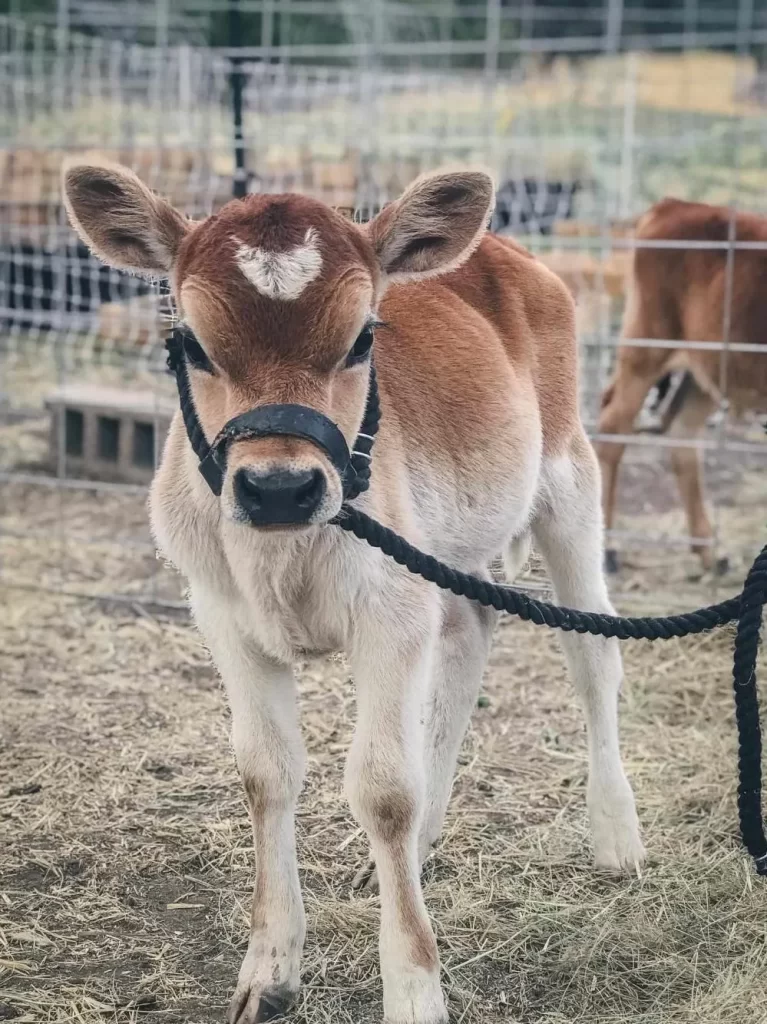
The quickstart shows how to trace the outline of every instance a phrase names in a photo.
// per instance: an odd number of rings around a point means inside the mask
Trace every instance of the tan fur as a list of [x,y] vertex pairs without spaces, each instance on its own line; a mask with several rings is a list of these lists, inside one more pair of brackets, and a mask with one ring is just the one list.
[[[727,255],[725,249],[636,249],[622,333],[625,338],[763,344],[767,307],[763,284],[767,263],[767,251],[736,250],[732,270],[729,333],[725,340],[725,298],[727,290]],[[685,402],[670,429],[671,436],[690,438],[701,436],[707,417],[725,396],[735,412],[767,410],[767,345],[764,353],[729,353],[724,361],[720,350],[644,348],[640,346],[619,349],[614,376],[603,394],[599,434],[629,434],[651,387],[670,370],[689,369],[695,384],[686,391]],[[636,224],[636,237],[642,241],[663,240],[728,242],[730,231],[729,209],[667,198],[651,208]],[[672,450],[672,464],[687,514],[688,531],[706,569],[714,566],[715,553],[710,543],[713,533],[704,505],[699,453],[681,446]],[[613,527],[617,489],[617,475],[625,445],[603,441],[597,446],[604,480],[604,514],[607,528]],[[741,213],[735,217],[735,242],[767,242],[767,218]]]
[[[215,367],[215,376],[190,369],[194,401],[206,436],[213,437],[231,416],[263,403],[300,402],[329,415],[352,445],[362,421],[369,378],[368,364],[344,368],[345,358],[368,317],[379,317],[374,351],[383,416],[375,443],[371,487],[355,504],[427,551],[460,568],[484,574],[495,555],[531,531],[550,566],[560,600],[594,610],[611,610],[601,570],[602,544],[597,466],[578,416],[573,304],[562,283],[524,250],[483,232],[493,193],[491,180],[475,171],[422,178],[366,228],[358,227],[318,202],[296,195],[247,197],[184,233],[171,272],[176,302]],[[446,1018],[436,945],[419,884],[419,867],[442,827],[458,752],[486,662],[495,614],[438,590],[326,521],[341,507],[341,490],[336,471],[312,444],[294,439],[270,438],[234,442],[220,501],[206,489],[179,416],[175,417],[150,497],[151,522],[159,547],[189,579],[192,610],[223,677],[231,703],[233,742],[254,825],[256,872],[251,940],[230,1008],[230,1024],[253,1024],[262,1003],[297,991],[305,924],[298,883],[293,818],[305,766],[290,665],[305,651],[346,650],[357,688],[358,720],[347,763],[346,789],[352,810],[368,833],[381,893],[381,959],[385,1019],[392,1024],[443,1024]],[[565,651],[587,716],[591,772],[588,799],[598,862],[614,869],[634,866],[643,856],[631,791],[619,759],[616,710],[621,668],[617,642],[570,637]],[[242,523],[230,477],[245,468],[320,467],[328,485],[325,502],[308,528],[259,530]],[[235,264],[242,245],[272,254],[291,253],[310,231],[322,257],[321,273],[287,301],[260,293]],[[74,190],[69,201],[81,230],[99,201],[106,220],[113,200]],[[133,233],[151,232],[158,222],[154,196],[144,197],[145,219]]]

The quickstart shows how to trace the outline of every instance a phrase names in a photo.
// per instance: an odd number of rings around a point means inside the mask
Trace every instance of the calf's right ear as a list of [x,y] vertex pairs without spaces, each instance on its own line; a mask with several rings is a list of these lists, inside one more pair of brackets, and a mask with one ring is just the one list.
[[106,162],[72,158],[64,164],[62,175],[63,200],[71,223],[85,244],[104,262],[118,269],[149,277],[166,277],[171,272],[182,240],[190,228],[190,223],[166,201],[156,195],[130,170],[120,165]]

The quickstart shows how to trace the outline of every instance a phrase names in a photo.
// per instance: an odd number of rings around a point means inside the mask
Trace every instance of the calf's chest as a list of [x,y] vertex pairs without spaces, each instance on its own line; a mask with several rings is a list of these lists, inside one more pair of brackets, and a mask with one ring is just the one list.
[[225,531],[224,550],[239,598],[240,613],[246,617],[248,630],[267,654],[282,660],[292,660],[308,652],[325,653],[348,648],[360,597],[370,588],[382,585],[378,554],[334,527],[323,527],[311,535],[281,536],[243,535],[242,527],[236,525],[233,531]]

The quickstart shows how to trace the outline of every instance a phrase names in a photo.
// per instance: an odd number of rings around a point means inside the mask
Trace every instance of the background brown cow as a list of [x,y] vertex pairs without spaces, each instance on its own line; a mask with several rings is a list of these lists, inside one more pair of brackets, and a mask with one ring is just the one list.
[[[686,369],[688,373],[669,406],[663,427],[670,437],[680,439],[680,446],[671,448],[671,461],[687,516],[688,530],[705,569],[726,570],[726,558],[716,559],[712,541],[713,533],[703,496],[700,449],[689,442],[699,438],[710,415],[725,404],[737,415],[747,410],[762,411],[767,405],[767,346],[763,343],[767,309],[763,283],[767,265],[767,219],[749,214],[733,214],[726,208],[668,198],[654,205],[638,222],[635,235],[641,246],[635,250],[622,332],[623,342],[636,339],[669,343],[657,346],[633,344],[620,347],[614,376],[603,394],[598,435],[628,435],[651,388],[672,370]],[[603,504],[606,528],[611,529],[614,522],[618,470],[626,444],[601,439],[597,446],[603,474]],[[607,568],[617,569],[617,556],[610,550]],[[764,242],[765,250],[753,245]]]

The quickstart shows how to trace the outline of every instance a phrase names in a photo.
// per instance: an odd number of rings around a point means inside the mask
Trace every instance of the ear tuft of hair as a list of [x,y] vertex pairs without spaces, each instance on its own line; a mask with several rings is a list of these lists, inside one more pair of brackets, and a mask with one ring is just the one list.
[[155,194],[129,169],[94,156],[72,157],[65,161],[62,170],[62,190],[64,203],[71,224],[85,244],[104,262],[118,269],[150,277],[165,277],[171,272],[181,243],[190,226],[188,221],[166,201]]

